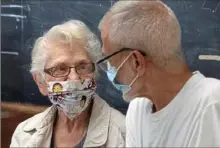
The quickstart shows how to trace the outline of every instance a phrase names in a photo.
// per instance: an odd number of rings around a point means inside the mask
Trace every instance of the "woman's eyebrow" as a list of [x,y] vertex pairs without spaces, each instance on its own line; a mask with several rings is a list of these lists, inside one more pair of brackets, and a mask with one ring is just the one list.
[[78,61],[73,65],[83,64],[90,63],[91,63],[93,62],[87,59],[83,59]]
[[47,67],[49,68],[62,66],[65,65],[63,66],[67,66],[67,64],[63,62],[56,62],[48,66]]
[[58,61],[54,63],[53,63],[46,67],[48,68],[45,69],[49,68],[63,66],[68,66],[72,67],[80,64],[91,63],[93,62],[87,59],[81,59],[72,63],[67,63],[62,61]]

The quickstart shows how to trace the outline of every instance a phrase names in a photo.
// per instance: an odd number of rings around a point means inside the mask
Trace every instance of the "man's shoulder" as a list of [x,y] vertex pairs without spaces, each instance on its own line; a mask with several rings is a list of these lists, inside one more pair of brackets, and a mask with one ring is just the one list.
[[202,82],[201,85],[206,86],[207,85],[209,87],[213,88],[220,87],[220,80],[215,78],[205,77]]
[[[217,103],[218,104],[220,104],[220,80],[213,78],[204,77],[204,78],[197,82],[194,88],[190,89],[187,95],[190,100],[186,105],[190,105],[194,106],[195,109],[200,109],[201,114],[204,110],[206,108],[211,105],[211,106]],[[198,107],[195,107],[196,106]]]
[[[126,127],[127,131],[126,132],[128,137],[126,138],[131,139],[140,139],[137,137],[136,136],[140,134],[140,133],[143,129],[143,124],[142,124],[150,112],[151,112],[152,108],[152,104],[150,100],[148,98],[144,97],[140,97],[135,99],[130,102],[128,110],[126,116]],[[134,138],[131,138],[132,137]]]
[[203,78],[203,82],[202,80],[198,88],[199,90],[200,88],[200,91],[201,95],[205,96],[203,97],[209,100],[207,101],[215,101],[220,102],[220,80],[213,78],[205,78],[204,80]]
[[148,98],[144,97],[139,97],[141,98],[137,98],[131,101],[129,105],[128,111],[126,116],[131,116],[131,115],[135,117],[138,117],[135,115],[141,114],[144,112],[142,111],[147,111],[147,108],[152,109],[150,108],[151,106],[151,102]]
[[207,78],[207,83],[209,80],[209,88],[211,89],[209,94],[209,98],[215,103],[216,103],[220,104],[220,80],[219,80],[212,78]]
[[126,116],[126,126],[128,126],[127,128],[131,126],[132,127],[139,126],[139,123],[141,123],[144,117],[145,117],[151,112],[152,108],[152,104],[150,100],[145,97],[140,97],[142,98],[137,98],[133,100],[130,102],[128,110]]

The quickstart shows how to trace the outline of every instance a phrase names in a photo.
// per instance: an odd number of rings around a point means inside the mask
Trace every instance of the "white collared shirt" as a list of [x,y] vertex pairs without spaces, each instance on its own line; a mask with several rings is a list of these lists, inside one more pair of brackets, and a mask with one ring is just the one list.
[[[118,111],[112,108],[103,100],[97,96],[96,97],[93,104],[92,111],[90,119],[86,138],[83,147],[125,147],[125,123],[124,116]],[[50,147],[52,135],[54,119],[55,119],[56,107],[52,106],[47,109],[43,112],[32,117],[19,124],[16,129],[13,135],[10,147]]]
[[204,77],[200,72],[196,72],[186,83],[181,90],[169,104],[161,110],[155,113],[152,113],[152,102],[146,98],[138,98],[134,100],[130,103],[128,111],[126,117],[126,135],[126,146],[131,147],[202,147],[212,147],[216,146],[220,147],[220,81],[216,79]]

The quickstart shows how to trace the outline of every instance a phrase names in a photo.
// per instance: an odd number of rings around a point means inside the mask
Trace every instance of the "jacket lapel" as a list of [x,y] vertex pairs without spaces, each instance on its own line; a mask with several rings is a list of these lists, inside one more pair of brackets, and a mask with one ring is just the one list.
[[[108,137],[108,133],[110,116],[110,108],[107,103],[98,96],[96,96],[93,103],[92,111],[89,123],[87,134],[87,136],[83,147],[100,147],[104,146],[106,142]],[[55,115],[57,110],[55,106],[52,106],[43,112],[31,118],[29,122],[27,122],[23,129],[23,131],[27,133],[32,135],[31,139],[24,139],[24,141],[28,141],[29,140],[28,145],[24,147],[50,147],[53,129],[53,124],[55,119]]]
[[108,131],[110,116],[110,108],[104,100],[103,100],[98,96],[96,96],[93,103],[92,111],[89,123],[87,134],[87,136],[84,144],[83,147],[100,147],[104,145],[106,143],[108,135]]
[[56,111],[57,110],[55,106],[53,106],[49,108],[42,113],[35,116],[31,118],[29,122],[23,127],[24,132],[28,133],[32,135],[30,141],[29,141],[27,146],[25,147],[50,147],[51,140],[53,129],[53,125],[55,117]]

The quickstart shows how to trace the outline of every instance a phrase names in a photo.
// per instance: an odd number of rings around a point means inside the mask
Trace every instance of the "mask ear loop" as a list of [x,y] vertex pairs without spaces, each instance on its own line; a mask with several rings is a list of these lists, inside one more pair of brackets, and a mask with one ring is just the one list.
[[138,74],[137,74],[133,81],[130,83],[129,87],[131,87],[135,81],[136,81],[139,76]]
[[44,74],[43,74],[41,70],[40,73],[47,85],[48,85],[48,83],[46,79]]
[[118,67],[116,70],[118,71],[128,59],[133,53],[131,52],[124,60]]
[[[117,69],[118,72],[119,68],[123,67],[122,66],[128,59],[133,53],[131,52],[119,66]],[[138,74],[137,74],[133,81],[129,84],[129,86],[130,88],[139,76]]]

